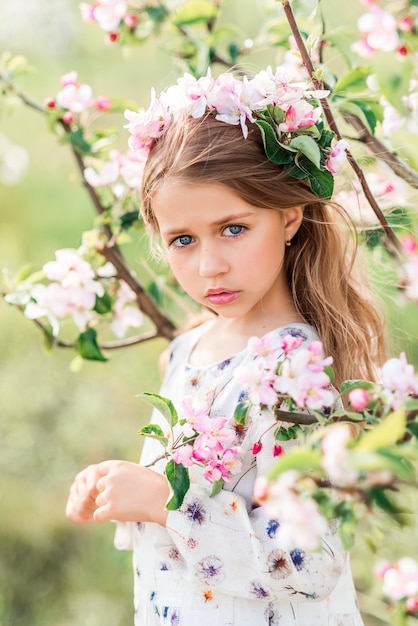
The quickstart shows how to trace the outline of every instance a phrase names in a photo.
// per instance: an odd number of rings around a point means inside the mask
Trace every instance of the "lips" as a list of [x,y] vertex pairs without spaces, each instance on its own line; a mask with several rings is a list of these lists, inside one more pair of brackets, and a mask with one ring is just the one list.
[[213,305],[222,305],[229,304],[236,300],[240,296],[240,291],[235,291],[227,289],[221,287],[214,289],[210,289],[206,292],[205,296],[208,301]]

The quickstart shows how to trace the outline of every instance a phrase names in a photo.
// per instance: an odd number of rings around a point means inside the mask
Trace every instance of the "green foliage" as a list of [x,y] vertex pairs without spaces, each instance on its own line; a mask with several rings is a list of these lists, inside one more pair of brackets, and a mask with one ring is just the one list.
[[165,472],[170,485],[172,489],[172,494],[166,505],[167,510],[176,510],[180,507],[187,492],[190,486],[189,476],[186,468],[182,465],[175,463],[173,459],[170,459],[167,464]]
[[98,361],[104,362],[108,360],[103,354],[98,344],[97,339],[97,333],[94,328],[89,328],[80,334],[75,343],[75,348],[83,359]]
[[175,407],[171,400],[162,396],[155,394],[145,392],[138,395],[138,396],[160,412],[166,420],[171,428],[172,428],[177,424],[178,420],[178,415]]

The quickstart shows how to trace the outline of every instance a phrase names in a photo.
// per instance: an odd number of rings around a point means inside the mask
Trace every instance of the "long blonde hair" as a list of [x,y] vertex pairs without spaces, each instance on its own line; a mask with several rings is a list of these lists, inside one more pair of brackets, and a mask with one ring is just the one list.
[[281,167],[270,162],[265,156],[260,130],[250,123],[248,139],[243,138],[240,127],[222,123],[209,115],[198,120],[188,116],[174,122],[152,148],[144,170],[142,194],[142,213],[151,235],[159,232],[152,206],[154,194],[167,179],[186,184],[202,184],[213,183],[225,185],[248,203],[261,208],[280,210],[302,205],[304,209],[302,224],[286,251],[285,266],[288,282],[296,308],[304,320],[315,328],[323,343],[325,354],[333,356],[337,387],[345,379],[364,377],[373,381],[376,367],[385,359],[384,324],[364,288],[364,282],[360,285],[354,274],[354,264],[357,248],[354,226],[343,208],[336,204],[320,200],[303,181],[294,179]]

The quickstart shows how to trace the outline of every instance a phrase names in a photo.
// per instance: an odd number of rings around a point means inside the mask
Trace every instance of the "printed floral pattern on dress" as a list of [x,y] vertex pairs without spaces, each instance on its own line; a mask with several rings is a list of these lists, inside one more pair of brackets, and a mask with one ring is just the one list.
[[304,341],[308,341],[308,335],[301,330],[301,329],[294,327],[286,327],[282,329],[281,329],[279,334],[282,338],[283,337],[287,335],[290,335],[295,338],[300,338]]
[[278,529],[280,525],[277,519],[270,519],[267,526],[266,530],[267,536],[271,539],[275,537]]
[[264,613],[264,615],[265,621],[268,626],[278,626],[281,622],[282,616],[277,610],[271,602],[266,609]]
[[290,556],[295,567],[297,571],[300,571],[305,567],[306,563],[306,555],[305,551],[295,548],[290,552]]
[[179,511],[184,514],[190,521],[198,523],[200,525],[204,523],[206,519],[206,510],[201,500],[196,498],[183,506]]
[[270,593],[268,589],[267,588],[257,581],[251,581],[250,586],[250,594],[254,596],[255,598],[260,599],[264,599],[269,597]]
[[195,569],[197,577],[203,582],[208,585],[216,585],[222,582],[225,578],[224,565],[223,561],[218,557],[214,555],[209,555],[196,564]]
[[267,563],[268,571],[274,579],[280,579],[285,578],[291,575],[292,571],[292,566],[288,561],[286,556],[286,552],[280,549],[274,549],[268,556]]

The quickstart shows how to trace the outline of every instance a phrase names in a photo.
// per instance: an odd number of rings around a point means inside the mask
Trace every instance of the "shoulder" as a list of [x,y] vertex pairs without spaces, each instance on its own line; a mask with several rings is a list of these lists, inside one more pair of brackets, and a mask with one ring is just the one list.
[[288,335],[294,338],[298,339],[302,339],[303,344],[308,344],[313,341],[317,341],[320,340],[317,332],[315,328],[306,323],[295,322],[278,328],[273,332],[277,334],[282,338]]

